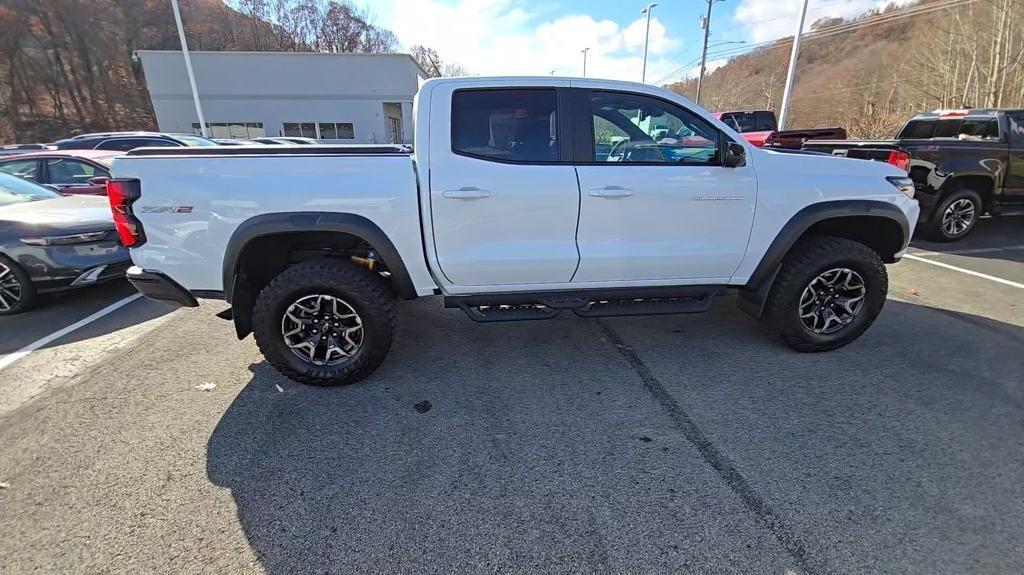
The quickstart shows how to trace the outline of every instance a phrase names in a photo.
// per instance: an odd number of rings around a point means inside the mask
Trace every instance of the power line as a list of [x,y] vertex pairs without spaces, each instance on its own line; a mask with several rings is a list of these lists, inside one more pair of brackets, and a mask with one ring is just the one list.
[[[877,25],[887,24],[908,18],[942,10],[957,8],[977,2],[977,0],[942,0],[933,4],[918,6],[897,12],[886,14],[879,14],[862,19],[812,31],[803,35],[803,41],[812,41],[822,39],[836,35]],[[794,40],[792,36],[748,45],[709,52],[707,56],[723,56],[730,58],[748,53],[767,46],[782,48]],[[689,63],[677,68],[654,83],[660,84],[693,65]]]

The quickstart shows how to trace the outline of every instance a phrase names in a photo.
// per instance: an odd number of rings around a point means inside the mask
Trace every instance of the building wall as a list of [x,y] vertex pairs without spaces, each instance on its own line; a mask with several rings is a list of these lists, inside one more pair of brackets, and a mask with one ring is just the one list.
[[[243,52],[190,52],[206,123],[262,123],[266,136],[284,135],[284,123],[332,122],[353,124],[355,139],[346,141],[358,143],[385,143],[390,141],[385,103],[398,103],[401,108],[405,142],[411,143],[413,136],[412,100],[425,75],[409,55],[397,54],[382,55]],[[183,58],[180,52],[139,51],[159,128],[167,132],[191,132],[198,119],[193,103]]]

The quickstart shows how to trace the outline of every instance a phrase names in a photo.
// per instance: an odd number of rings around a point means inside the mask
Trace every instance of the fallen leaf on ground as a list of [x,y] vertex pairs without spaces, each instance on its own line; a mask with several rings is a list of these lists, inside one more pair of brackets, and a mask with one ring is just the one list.
[[918,290],[911,288],[907,290],[907,294],[910,295],[915,296],[919,296],[919,294]]
[[0,489],[6,489],[10,487],[10,484],[6,482],[0,482]]
[[216,384],[212,383],[205,383],[195,386],[195,389],[201,391],[210,391],[216,388]]

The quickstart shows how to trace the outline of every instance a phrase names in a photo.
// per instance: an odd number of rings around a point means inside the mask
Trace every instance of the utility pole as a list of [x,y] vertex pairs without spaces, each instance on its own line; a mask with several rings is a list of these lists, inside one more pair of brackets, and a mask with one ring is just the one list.
[[188,77],[197,114],[199,121],[200,129],[202,137],[208,137],[208,131],[203,114],[200,102],[194,74],[192,66],[183,25],[177,0],[171,0],[174,15],[176,23],[181,46],[183,53]]
[[582,49],[581,52],[583,55],[583,77],[586,77],[586,72],[587,54],[590,49],[589,47]]
[[803,0],[798,26],[795,33],[793,43],[787,76],[779,118],[778,125],[778,130],[783,130],[786,122],[792,86],[794,81],[796,67],[807,9],[809,0]]
[[709,37],[710,33],[710,22],[713,3],[725,0],[706,0],[707,4],[707,15],[702,20],[702,27],[704,30],[703,44],[700,68],[696,99],[696,104],[700,104],[702,92],[702,87],[706,69],[706,63]]
[[641,11],[642,14],[646,13],[647,17],[644,50],[642,70],[642,83],[645,83],[646,69],[646,65],[648,52],[649,32],[652,9],[658,5],[655,3],[651,3]]

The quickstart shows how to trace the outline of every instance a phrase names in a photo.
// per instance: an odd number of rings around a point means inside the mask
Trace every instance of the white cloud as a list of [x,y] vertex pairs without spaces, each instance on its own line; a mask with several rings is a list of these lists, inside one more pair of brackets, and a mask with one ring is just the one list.
[[[803,0],[742,0],[735,10],[733,18],[744,31],[748,40],[752,42],[765,42],[794,34]],[[873,9],[881,9],[893,1],[898,5],[906,5],[915,0],[848,0],[836,2],[835,0],[812,0],[808,8],[804,29],[805,33],[810,30],[812,23],[822,18],[852,18]]]
[[[582,74],[583,48],[590,48],[587,58],[587,76],[640,81],[646,17],[639,18],[624,27],[611,20],[596,20],[589,15],[571,14],[545,20],[520,7],[515,0],[459,0],[452,6],[436,0],[395,0],[387,22],[381,23],[395,32],[402,43],[408,46],[420,44],[435,48],[443,59],[461,64],[472,73],[484,75],[547,75],[553,70],[556,75],[578,75]],[[656,79],[652,71],[676,67],[670,56],[680,43],[668,35],[665,26],[655,18],[651,18],[647,78]]]

